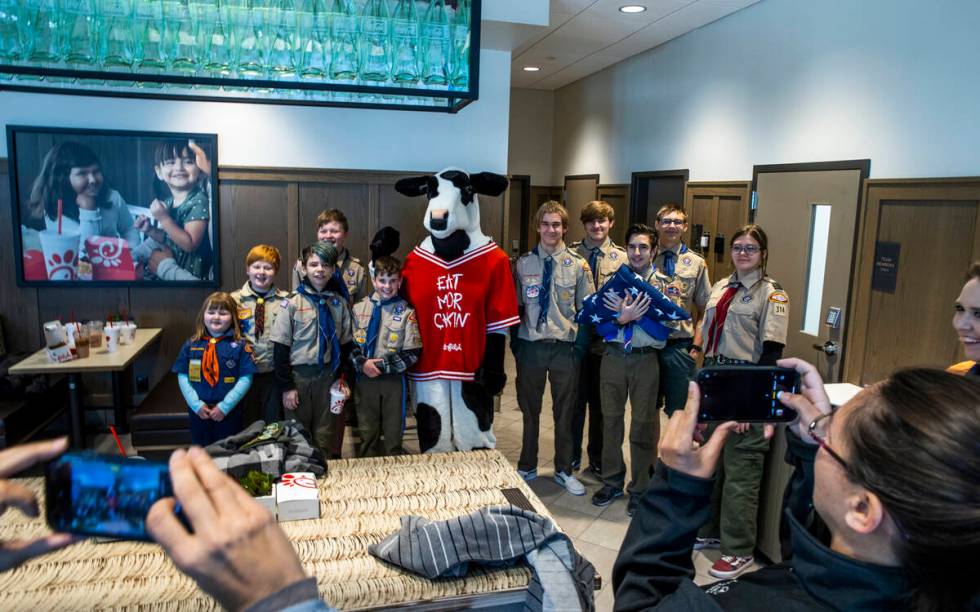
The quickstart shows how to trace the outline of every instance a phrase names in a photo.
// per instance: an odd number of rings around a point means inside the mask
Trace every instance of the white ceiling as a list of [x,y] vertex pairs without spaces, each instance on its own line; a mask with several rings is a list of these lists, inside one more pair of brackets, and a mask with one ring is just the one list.
[[[549,26],[537,29],[537,34],[513,51],[511,87],[554,90],[637,54],[652,48],[755,3],[760,0],[551,0]],[[618,9],[625,4],[639,4],[647,7],[647,11],[637,14],[622,14]],[[525,72],[524,66],[538,66],[539,72]]]

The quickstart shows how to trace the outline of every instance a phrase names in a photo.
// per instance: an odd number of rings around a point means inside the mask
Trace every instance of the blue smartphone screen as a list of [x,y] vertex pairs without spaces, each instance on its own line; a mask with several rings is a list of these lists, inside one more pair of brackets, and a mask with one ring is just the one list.
[[74,533],[127,539],[150,540],[145,528],[146,516],[151,506],[159,499],[173,495],[167,464],[135,459],[125,459],[115,456],[102,456],[90,453],[66,453],[48,464],[46,471],[46,488],[47,520],[53,530]]

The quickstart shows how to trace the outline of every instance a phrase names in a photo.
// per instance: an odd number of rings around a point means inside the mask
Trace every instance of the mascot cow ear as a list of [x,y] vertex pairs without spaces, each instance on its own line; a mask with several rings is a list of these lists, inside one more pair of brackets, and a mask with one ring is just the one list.
[[436,197],[438,193],[438,181],[432,174],[402,179],[396,182],[395,187],[396,191],[406,196],[415,197],[425,195],[430,199]]
[[400,235],[397,229],[389,226],[385,226],[378,231],[370,244],[371,258],[372,262],[383,256],[390,256],[398,250],[400,242]]
[[507,178],[501,175],[489,172],[483,172],[470,175],[470,181],[473,188],[476,193],[493,197],[499,196],[507,189],[509,182]]

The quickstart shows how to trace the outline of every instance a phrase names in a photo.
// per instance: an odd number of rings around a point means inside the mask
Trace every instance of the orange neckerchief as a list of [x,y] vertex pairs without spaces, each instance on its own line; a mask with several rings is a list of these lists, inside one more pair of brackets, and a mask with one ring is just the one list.
[[208,344],[204,352],[202,359],[202,373],[205,380],[211,387],[215,387],[219,380],[219,362],[216,349],[217,343],[221,341],[225,336],[217,337],[211,337],[209,334],[206,338],[202,337],[202,340],[208,339]]

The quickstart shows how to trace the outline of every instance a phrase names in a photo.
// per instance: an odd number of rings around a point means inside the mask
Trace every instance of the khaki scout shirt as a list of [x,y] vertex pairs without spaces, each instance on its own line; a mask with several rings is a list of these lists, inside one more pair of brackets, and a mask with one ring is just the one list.
[[[415,311],[405,300],[400,300],[382,306],[379,328],[373,358],[380,358],[387,354],[422,348],[422,342]],[[371,298],[364,298],[353,306],[353,340],[362,350],[366,350],[367,332],[374,309],[376,305]],[[380,302],[380,296],[374,292],[372,298]]]
[[[597,261],[597,270],[592,270],[593,279],[595,283],[596,290],[600,289],[616,272],[624,264],[628,264],[627,254],[624,248],[615,245],[608,236],[603,244],[598,247],[600,252]],[[590,259],[591,249],[584,239],[583,240],[572,244],[570,248],[584,258],[587,263]],[[603,339],[597,334],[593,332],[589,350],[594,354],[601,355],[604,349]]]
[[[765,340],[785,344],[787,336],[789,305],[788,297],[779,284],[767,276],[763,278],[761,268],[739,279],[737,273],[716,283],[713,287],[702,323],[703,342],[707,357],[721,355],[730,359],[748,361],[756,364],[761,357]],[[715,317],[717,304],[730,284],[739,282],[740,286],[731,302],[717,346],[708,351],[711,324]]]
[[[666,343],[664,340],[658,340],[650,336],[634,320],[633,325],[633,332],[631,346],[635,348],[649,347],[660,348],[664,347]],[[646,282],[662,292],[664,292],[665,287],[662,280],[655,274],[655,269],[651,266],[644,272],[639,273]],[[618,331],[616,337],[608,342],[616,343],[621,345],[625,344],[625,332],[626,326],[619,326],[617,321]]]
[[[305,297],[297,292],[278,302],[282,311],[276,316],[270,336],[270,340],[290,347],[290,365],[318,365],[319,333],[318,308]],[[319,295],[326,303],[334,320],[336,333],[341,345],[352,341],[352,324],[349,305],[338,294],[327,291]],[[326,365],[332,359],[328,349],[323,359]]]
[[[274,368],[273,359],[273,348],[270,336],[275,320],[282,309],[280,302],[289,295],[286,291],[278,290],[273,286],[264,298],[257,295],[247,280],[242,288],[231,293],[232,298],[239,304],[237,315],[243,334],[252,345],[253,349],[253,356],[259,373],[271,372]],[[264,304],[264,335],[257,340],[254,316],[257,304],[261,299]]]
[[[359,259],[351,255],[346,248],[339,255],[337,264],[342,278],[347,287],[351,305],[355,304],[364,298],[368,296],[367,279],[367,271]],[[297,260],[293,270],[292,287],[294,292],[305,276],[303,262]]]
[[662,250],[653,261],[658,277],[664,285],[663,292],[670,300],[687,311],[692,319],[673,322],[664,322],[667,326],[672,328],[669,338],[694,338],[694,326],[698,315],[697,310],[704,311],[711,293],[711,286],[705,260],[690,250],[680,253],[683,244],[679,244],[670,250],[674,252],[675,273],[673,277],[667,276],[664,270],[664,258]]
[[[546,339],[571,342],[575,340],[578,328],[575,318],[585,298],[596,291],[587,262],[561,243],[551,256],[539,247],[536,254],[533,250],[519,258],[515,267],[515,285],[517,290],[518,304],[522,312],[522,318],[518,333],[520,339],[534,341]],[[540,311],[539,298],[542,287],[545,262],[549,257],[553,260],[550,301],[546,320],[539,328],[537,324]]]

